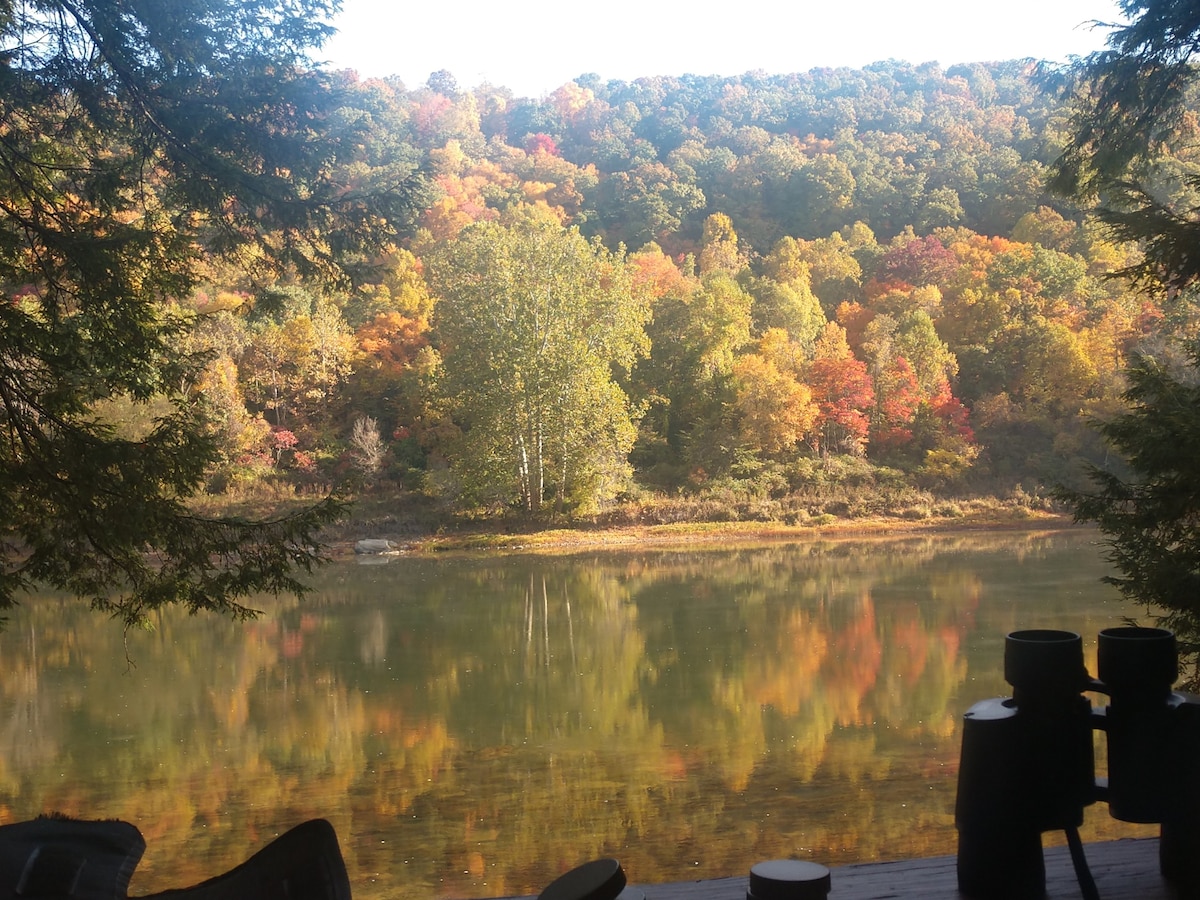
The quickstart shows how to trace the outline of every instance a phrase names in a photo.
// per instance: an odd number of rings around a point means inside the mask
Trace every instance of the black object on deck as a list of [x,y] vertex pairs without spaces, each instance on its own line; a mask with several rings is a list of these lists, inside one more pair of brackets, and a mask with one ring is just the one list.
[[[0,894],[31,900],[126,900],[129,881],[145,850],[145,841],[135,825],[118,821],[88,821],[52,816],[0,827]],[[148,900],[352,900],[349,879],[333,827],[327,820],[313,819],[292,828],[232,870],[196,885],[147,895]]]
[[[1110,815],[1123,821],[1161,824],[1160,865],[1162,874],[1188,897],[1200,896],[1200,697],[1171,690],[1178,673],[1176,644],[1172,633],[1158,628],[1121,627],[1101,631],[1098,644],[1099,679],[1092,679],[1084,666],[1081,637],[1073,632],[1053,630],[1016,631],[1005,638],[1005,678],[1013,688],[1012,698],[994,698],[974,704],[964,718],[955,821],[959,831],[957,867],[960,892],[976,898],[1041,897],[1046,889],[1041,833],[1053,830],[1065,830],[1084,898],[1098,897],[1077,833],[1085,807],[1099,800],[1108,802]],[[1096,778],[1092,734],[1098,730],[1107,736],[1108,776]],[[1108,706],[1093,709],[1084,692],[1106,694]]]

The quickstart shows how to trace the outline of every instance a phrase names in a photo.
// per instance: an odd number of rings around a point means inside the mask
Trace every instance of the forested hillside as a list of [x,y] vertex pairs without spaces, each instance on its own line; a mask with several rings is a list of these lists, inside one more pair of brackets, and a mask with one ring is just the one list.
[[[620,498],[665,494],[777,497],[845,480],[957,493],[1033,491],[1077,477],[1080,464],[1106,453],[1088,421],[1116,409],[1128,353],[1194,327],[1182,298],[1165,307],[1112,274],[1139,261],[1137,247],[1113,243],[1085,211],[1046,192],[1047,171],[1066,139],[1069,112],[1023,61],[952,67],[886,62],[867,67],[771,76],[652,78],[628,83],[583,76],[541,99],[516,98],[500,86],[463,90],[443,71],[418,88],[341,73],[344,104],[333,120],[366,135],[339,177],[350,191],[419,169],[427,192],[408,235],[383,257],[361,259],[352,282],[331,293],[298,275],[258,272],[253,255],[212,267],[208,284],[173,307],[198,322],[179,352],[212,352],[200,388],[219,426],[225,463],[208,480],[214,494],[265,482],[322,488],[355,476],[366,492],[415,491],[439,498],[455,509],[590,512]],[[1187,183],[1167,170],[1162,189],[1182,197]],[[115,404],[108,414],[130,427],[131,410]]]

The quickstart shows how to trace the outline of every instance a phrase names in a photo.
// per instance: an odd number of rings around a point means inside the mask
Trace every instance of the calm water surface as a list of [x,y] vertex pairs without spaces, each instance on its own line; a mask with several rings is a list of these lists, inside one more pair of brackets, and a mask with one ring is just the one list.
[[[44,811],[126,819],[141,828],[149,846],[130,888],[134,894],[190,884],[226,870],[290,825],[321,815],[336,827],[357,899],[500,896],[536,892],[566,868],[598,856],[617,856],[635,883],[743,874],[756,860],[792,856],[835,864],[955,852],[953,809],[962,713],[976,700],[1008,693],[1001,674],[1004,634],[1018,628],[1064,628],[1082,633],[1093,673],[1096,632],[1135,612],[1099,579],[1108,572],[1091,532],[924,537],[871,542],[837,541],[499,558],[396,559],[384,564],[341,563],[320,573],[317,593],[302,603],[264,601],[265,616],[249,625],[169,614],[124,642],[119,627],[57,597],[32,598],[12,617],[0,639],[0,821],[24,820]],[[1088,811],[1086,838],[1141,834],[1097,808]]]

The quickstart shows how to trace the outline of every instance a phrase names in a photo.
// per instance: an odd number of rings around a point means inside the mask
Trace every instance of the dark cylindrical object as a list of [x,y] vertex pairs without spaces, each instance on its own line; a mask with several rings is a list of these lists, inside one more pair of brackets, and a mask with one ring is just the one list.
[[1161,829],[1160,852],[1160,867],[1165,878],[1175,886],[1183,897],[1200,897],[1200,697],[1185,693],[1173,692],[1170,699],[1172,724],[1171,733],[1171,756],[1166,768],[1169,773],[1169,796]]
[[1027,787],[1028,754],[1015,703],[1002,697],[976,702],[964,716],[955,821],[959,832],[957,865],[959,890],[968,897],[1001,900],[1017,897],[1041,897],[1045,890],[1045,874],[1041,838]]
[[963,896],[977,900],[1013,900],[1017,898],[1042,898],[1046,891],[1045,866],[1040,834],[1033,830],[1026,828],[1005,833],[965,830],[960,830],[958,844],[957,869],[958,889]]
[[758,862],[750,870],[747,900],[825,900],[831,889],[830,869],[817,863],[787,859]]
[[1086,690],[1090,681],[1083,659],[1082,640],[1080,634],[1059,630],[1036,629],[1011,632],[1006,638],[1004,663],[1006,680],[1014,689],[1014,699],[1019,706],[1057,701],[1065,696],[1077,695]]
[[1150,695],[1164,698],[1169,694],[1178,675],[1177,649],[1174,635],[1165,629],[1138,627],[1114,627],[1099,632],[1097,650],[1098,672],[1099,678],[1113,695],[1124,694]]
[[556,879],[539,894],[538,900],[615,900],[626,886],[626,877],[617,859],[606,858],[589,862],[568,871]]
[[1111,816],[1123,821],[1143,823],[1161,823],[1167,818],[1178,784],[1171,776],[1173,740],[1172,685],[1178,673],[1175,639],[1170,632],[1157,628],[1119,627],[1101,631],[1098,640],[1098,673],[1110,700],[1104,719],[1108,750],[1108,799]]
[[1167,822],[1162,823],[1159,850],[1160,871],[1164,878],[1176,888],[1182,897],[1200,897],[1200,822],[1193,820],[1189,821]]
[[1003,697],[976,702],[964,715],[955,812],[955,821],[959,830],[1002,832],[1030,829],[1030,817],[1021,790],[1023,767],[1021,740],[1015,704]]
[[1019,725],[1018,751],[1024,767],[1017,776],[1017,789],[1027,799],[1029,820],[1040,831],[1079,827],[1083,818],[1083,808],[1096,800],[1091,707],[1081,693],[1093,684],[1083,661],[1082,638],[1075,632],[1040,629],[1013,632],[1007,636],[1005,647],[1005,677],[1013,687]]
[[1092,684],[1083,661],[1082,638],[1074,632],[1041,629],[1012,632],[1005,642],[1005,678],[1013,687],[1013,699],[996,698],[977,703],[965,714],[955,822],[959,831],[958,872],[960,892],[980,898],[1036,897],[1044,894],[1045,874],[1040,834],[1045,831],[1075,828],[1083,822],[1083,808],[1096,798],[1092,742],[1091,706],[1081,693]]

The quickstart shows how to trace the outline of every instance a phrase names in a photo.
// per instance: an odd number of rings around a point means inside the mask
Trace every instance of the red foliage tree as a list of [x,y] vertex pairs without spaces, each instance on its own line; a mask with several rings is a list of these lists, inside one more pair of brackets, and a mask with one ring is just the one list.
[[559,151],[556,142],[550,135],[543,133],[530,134],[526,141],[525,148],[526,152],[531,156],[543,153],[552,156],[559,156]]
[[814,359],[808,368],[807,381],[820,411],[812,434],[813,446],[825,455],[831,450],[858,453],[863,451],[869,429],[869,413],[875,402],[873,382],[865,363],[854,357],[846,341],[845,330],[835,323],[829,323],[817,345]]
[[871,422],[870,439],[873,450],[884,452],[905,446],[912,441],[914,420],[924,399],[916,376],[911,366],[903,356],[896,356],[874,381],[876,404],[875,414]]
[[946,433],[968,443],[974,443],[974,433],[969,423],[969,412],[962,402],[954,395],[948,380],[942,379],[928,400],[930,410],[936,419],[942,423]]
[[931,284],[944,284],[960,266],[957,256],[932,234],[921,238],[916,238],[888,251],[880,261],[875,274],[875,280],[884,284],[899,282],[915,287]]

